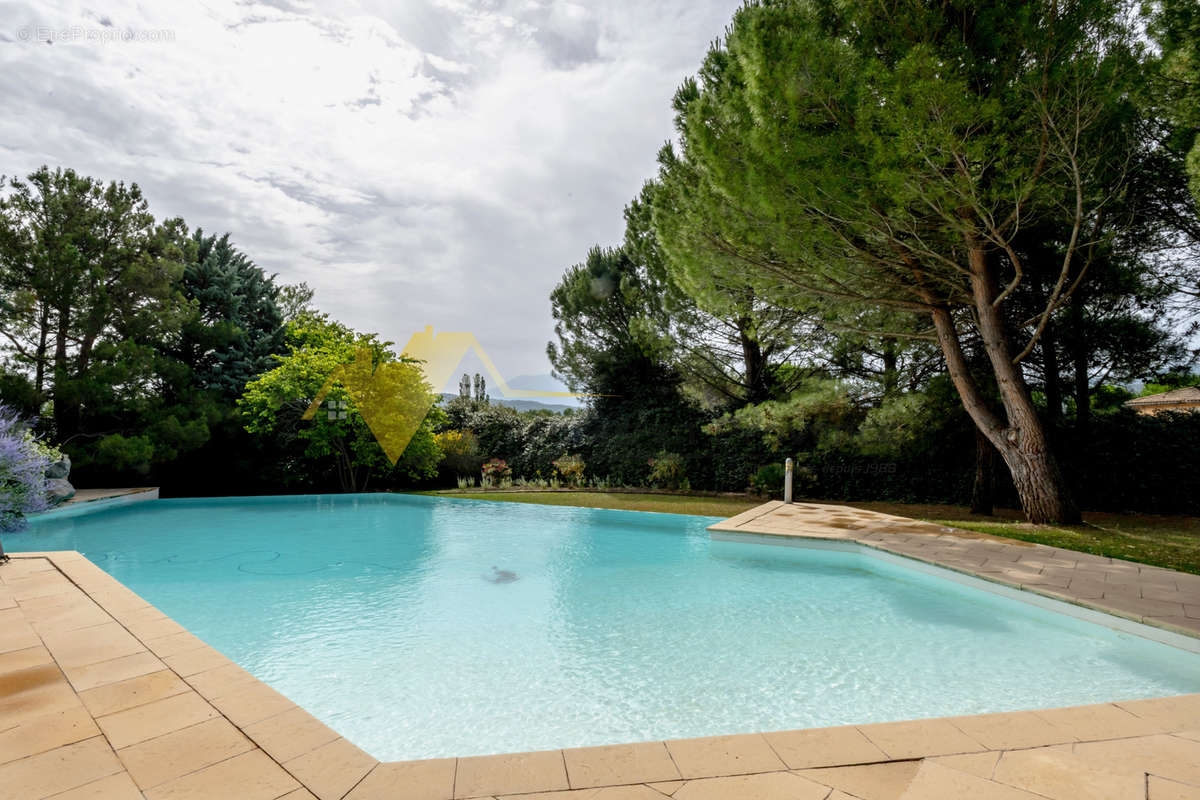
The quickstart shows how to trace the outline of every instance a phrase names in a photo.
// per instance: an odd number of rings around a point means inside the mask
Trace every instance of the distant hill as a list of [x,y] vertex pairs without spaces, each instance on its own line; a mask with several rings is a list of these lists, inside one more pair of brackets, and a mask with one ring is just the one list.
[[[520,411],[527,411],[534,410],[561,413],[568,410],[577,411],[579,407],[560,404],[552,404],[526,399],[511,399],[492,397],[488,401],[494,405],[510,407]],[[442,393],[441,396],[443,405],[459,395],[452,393]]]

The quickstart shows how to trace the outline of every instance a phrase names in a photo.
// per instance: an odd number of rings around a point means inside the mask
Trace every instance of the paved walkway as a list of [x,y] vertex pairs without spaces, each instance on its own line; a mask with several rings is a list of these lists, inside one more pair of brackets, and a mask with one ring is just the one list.
[[[970,798],[974,800],[1200,800],[1200,695],[1117,702],[1072,708],[491,756],[381,764],[158,611],[76,552],[20,554],[0,569],[0,796],[17,800],[144,797],[150,800],[341,800],[449,800],[459,798],[546,800],[720,800],[923,800],[927,798]],[[896,552],[1012,582],[1015,570],[1048,579],[1067,569],[1066,585],[1029,580],[1031,586],[1066,590],[1093,565],[1078,554],[1028,546],[840,507],[766,505],[716,526],[715,534],[849,538]],[[1104,561],[1112,568],[1088,579],[1134,588],[1116,596],[1150,600],[1145,591],[1194,592],[1191,577],[1134,567],[1119,583],[1120,563]],[[1180,600],[1184,620],[1190,604]]]
[[771,502],[709,527],[717,539],[753,535],[801,539],[844,540],[943,567],[974,576],[1187,635],[1200,637],[1200,576],[1095,555],[992,536],[846,506]]

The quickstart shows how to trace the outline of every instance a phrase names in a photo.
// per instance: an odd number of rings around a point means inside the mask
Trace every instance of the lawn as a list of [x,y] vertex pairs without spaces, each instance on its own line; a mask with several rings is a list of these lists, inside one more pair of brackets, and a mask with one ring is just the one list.
[[[1200,574],[1200,521],[1199,517],[1089,512],[1084,514],[1084,524],[1071,526],[1037,526],[1022,522],[1019,510],[999,509],[994,517],[971,515],[965,507],[948,505],[863,502],[846,504],[861,508],[935,522],[959,528]],[[463,492],[451,490],[424,494],[527,503],[730,517],[761,504],[761,499],[737,496],[708,497],[642,493],[537,491]]]

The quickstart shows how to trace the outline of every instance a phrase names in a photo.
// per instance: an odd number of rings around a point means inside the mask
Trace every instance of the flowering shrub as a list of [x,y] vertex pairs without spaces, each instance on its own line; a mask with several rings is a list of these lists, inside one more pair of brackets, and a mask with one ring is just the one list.
[[683,459],[679,454],[663,451],[654,458],[649,459],[648,463],[651,468],[649,479],[650,484],[655,488],[676,489],[688,489],[685,466]]
[[480,466],[481,461],[477,439],[474,433],[468,430],[449,430],[434,434],[434,439],[442,453],[441,465],[455,473],[456,477],[472,476]]
[[586,466],[581,456],[577,454],[571,455],[564,455],[552,463],[556,471],[570,488],[578,487],[582,480]]
[[27,424],[10,408],[0,405],[0,531],[13,531],[21,529],[26,525],[24,514],[46,510],[49,506],[45,474],[47,467],[61,456],[57,451],[41,444],[34,437]]
[[493,486],[502,485],[505,479],[511,477],[511,470],[504,459],[493,458],[484,462],[482,466],[482,485],[487,486]]

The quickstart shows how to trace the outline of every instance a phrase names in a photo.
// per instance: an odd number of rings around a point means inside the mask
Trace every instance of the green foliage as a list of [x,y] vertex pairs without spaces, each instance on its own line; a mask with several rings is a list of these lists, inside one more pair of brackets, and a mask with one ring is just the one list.
[[586,464],[583,458],[578,454],[565,454],[552,462],[555,471],[565,484],[570,487],[578,487],[583,480],[586,468]]
[[655,488],[674,490],[690,488],[686,473],[686,465],[684,459],[678,454],[665,451],[660,451],[656,456],[647,462],[651,468],[648,477],[649,485]]
[[1187,167],[1190,174],[1192,193],[1200,204],[1200,12],[1194,0],[1159,0],[1150,29],[1162,50],[1164,80],[1156,87],[1165,101],[1163,105],[1175,128],[1174,133],[1181,146],[1187,153]]
[[785,469],[783,465],[778,463],[772,463],[760,467],[751,478],[750,484],[753,491],[764,496],[774,498],[782,498],[785,479]]
[[191,301],[192,313],[184,324],[178,347],[178,359],[192,371],[191,380],[198,389],[213,392],[224,401],[235,402],[251,379],[273,366],[273,356],[283,350],[283,316],[277,301],[280,292],[272,279],[229,242],[229,235],[207,237],[198,229],[188,243],[188,256],[181,282],[184,295]]
[[451,430],[437,432],[434,437],[437,445],[442,454],[441,466],[454,474],[458,478],[465,476],[472,477],[479,473],[482,460],[480,454],[478,439],[471,430]]
[[[435,408],[421,423],[394,469],[344,386],[335,382],[325,401],[325,408],[339,410],[318,412],[310,422],[300,418],[338,367],[354,362],[359,351],[370,351],[375,365],[400,361],[390,349],[391,343],[379,340],[376,334],[361,334],[323,315],[306,313],[288,325],[286,339],[289,354],[275,357],[279,365],[250,382],[238,403],[248,432],[297,443],[300,456],[312,465],[333,465],[343,490],[356,491],[367,489],[372,476],[395,472],[415,479],[434,475],[441,456],[432,432],[443,416],[441,411]],[[422,390],[433,399],[416,364],[399,362],[408,368],[398,390]]]
[[762,444],[776,454],[789,448],[809,450],[827,448],[842,440],[846,431],[853,430],[863,416],[863,410],[840,382],[829,380],[813,380],[785,400],[749,405],[721,417],[706,426],[704,430],[712,435],[735,429],[755,431],[761,435]]

